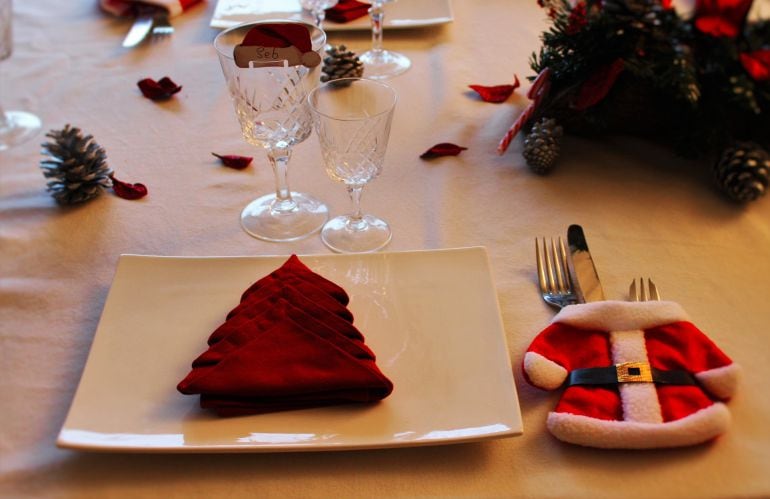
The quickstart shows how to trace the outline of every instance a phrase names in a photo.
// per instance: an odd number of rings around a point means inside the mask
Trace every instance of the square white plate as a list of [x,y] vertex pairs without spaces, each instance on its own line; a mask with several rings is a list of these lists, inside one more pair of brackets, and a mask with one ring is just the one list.
[[[303,17],[302,9],[299,0],[218,0],[210,25],[214,28],[227,28],[245,22],[250,22],[262,19],[274,19],[311,20],[307,17]],[[421,27],[442,24],[452,22],[453,18],[450,0],[403,0],[386,4],[384,29]],[[346,23],[337,23],[327,20],[323,23],[324,31],[363,30],[372,29],[368,15]]]
[[301,260],[317,272],[344,287],[351,297],[350,308],[368,344],[376,354],[378,367],[395,383],[392,395],[374,405],[347,405],[222,419],[199,407],[199,397],[180,395],[175,386],[189,371],[191,361],[205,349],[207,336],[224,320],[225,314],[238,303],[241,293],[253,282],[280,266],[288,257],[169,257],[121,255],[80,383],[57,442],[61,447],[89,450],[140,452],[235,452],[340,450],[454,443],[521,435],[522,421],[496,295],[484,247],[445,250],[347,255],[301,256]]

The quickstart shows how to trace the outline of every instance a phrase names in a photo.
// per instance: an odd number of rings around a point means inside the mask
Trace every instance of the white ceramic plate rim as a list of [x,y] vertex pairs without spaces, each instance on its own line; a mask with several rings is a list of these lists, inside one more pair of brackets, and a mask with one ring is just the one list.
[[[397,385],[392,395],[373,407],[341,406],[236,418],[218,418],[197,407],[197,397],[182,396],[172,389],[186,372],[195,352],[201,352],[212,323],[211,312],[223,316],[247,284],[281,264],[288,257],[178,257],[122,255],[104,309],[79,386],[57,442],[59,447],[112,452],[271,452],[366,449],[458,443],[516,436],[524,431],[502,322],[485,248],[477,247],[358,255],[312,255],[299,258],[351,292],[351,308],[366,337],[378,357],[378,365]],[[398,336],[414,322],[422,327]],[[154,311],[137,308],[150,303],[157,307]],[[175,293],[177,288],[186,292],[183,300]],[[250,273],[254,267],[265,273],[254,276]],[[451,311],[468,302],[466,311]],[[133,328],[132,320],[147,328]]]

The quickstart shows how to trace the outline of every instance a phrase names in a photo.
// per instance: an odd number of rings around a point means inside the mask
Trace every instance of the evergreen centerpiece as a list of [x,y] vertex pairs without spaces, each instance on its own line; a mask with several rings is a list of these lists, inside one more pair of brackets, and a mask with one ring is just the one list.
[[[529,95],[534,100],[513,126],[499,148],[502,153],[514,135],[522,129],[529,133],[533,126],[545,119],[553,120],[567,132],[577,134],[619,132],[645,136],[670,144],[682,155],[708,158],[715,163],[715,178],[724,192],[738,201],[753,200],[765,193],[769,168],[751,168],[752,175],[726,175],[725,164],[746,170],[732,152],[736,146],[754,151],[741,157],[763,159],[770,148],[770,20],[751,21],[747,19],[753,0],[696,0],[692,17],[684,18],[674,9],[671,0],[589,0],[574,2],[566,0],[537,0],[551,18],[552,26],[542,36],[543,45],[538,53],[532,55],[531,66],[538,76]],[[727,178],[732,179],[729,188],[721,183]],[[724,153],[731,154],[729,162],[720,157]],[[735,186],[738,176],[745,185]]]

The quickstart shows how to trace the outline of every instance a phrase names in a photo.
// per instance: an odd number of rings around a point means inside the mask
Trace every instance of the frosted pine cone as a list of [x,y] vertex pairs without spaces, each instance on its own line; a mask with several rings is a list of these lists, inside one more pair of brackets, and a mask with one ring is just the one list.
[[327,51],[327,56],[324,60],[324,64],[322,68],[323,74],[320,81],[325,82],[343,78],[362,77],[364,70],[364,65],[355,54],[355,53],[347,49],[345,45],[331,46]]
[[752,142],[738,142],[724,151],[720,159],[714,166],[714,177],[718,187],[733,200],[740,202],[746,202],[755,200],[764,195],[768,187],[770,175],[770,154],[757,144]]
[[551,118],[543,118],[535,123],[524,141],[523,151],[522,154],[530,168],[535,172],[542,175],[548,173],[552,168],[560,152],[561,139],[563,135],[563,128],[557,124],[556,120]]

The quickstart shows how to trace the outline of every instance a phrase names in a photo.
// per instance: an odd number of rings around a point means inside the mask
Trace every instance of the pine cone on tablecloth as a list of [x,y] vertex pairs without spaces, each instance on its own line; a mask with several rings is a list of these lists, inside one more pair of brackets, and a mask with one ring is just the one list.
[[740,202],[754,201],[765,194],[770,178],[770,154],[758,144],[751,142],[738,142],[726,149],[714,167],[714,176],[718,187],[733,200]]
[[534,172],[542,175],[547,173],[552,169],[554,164],[560,153],[560,146],[563,133],[563,128],[557,124],[556,120],[552,118],[543,118],[534,124],[524,141],[522,154],[530,168]]
[[83,135],[80,129],[66,124],[63,130],[53,130],[46,134],[53,141],[42,144],[43,152],[48,158],[41,161],[40,165],[46,178],[50,179],[47,184],[47,189],[59,204],[72,204],[84,202],[98,195],[106,188],[112,185],[110,178],[112,172],[106,162],[106,151],[94,141],[91,135]]
[[331,46],[327,51],[328,56],[324,58],[324,64],[322,68],[323,74],[320,81],[325,82],[335,80],[342,78],[361,77],[364,71],[364,65],[355,54],[355,53],[347,49],[345,45]]

